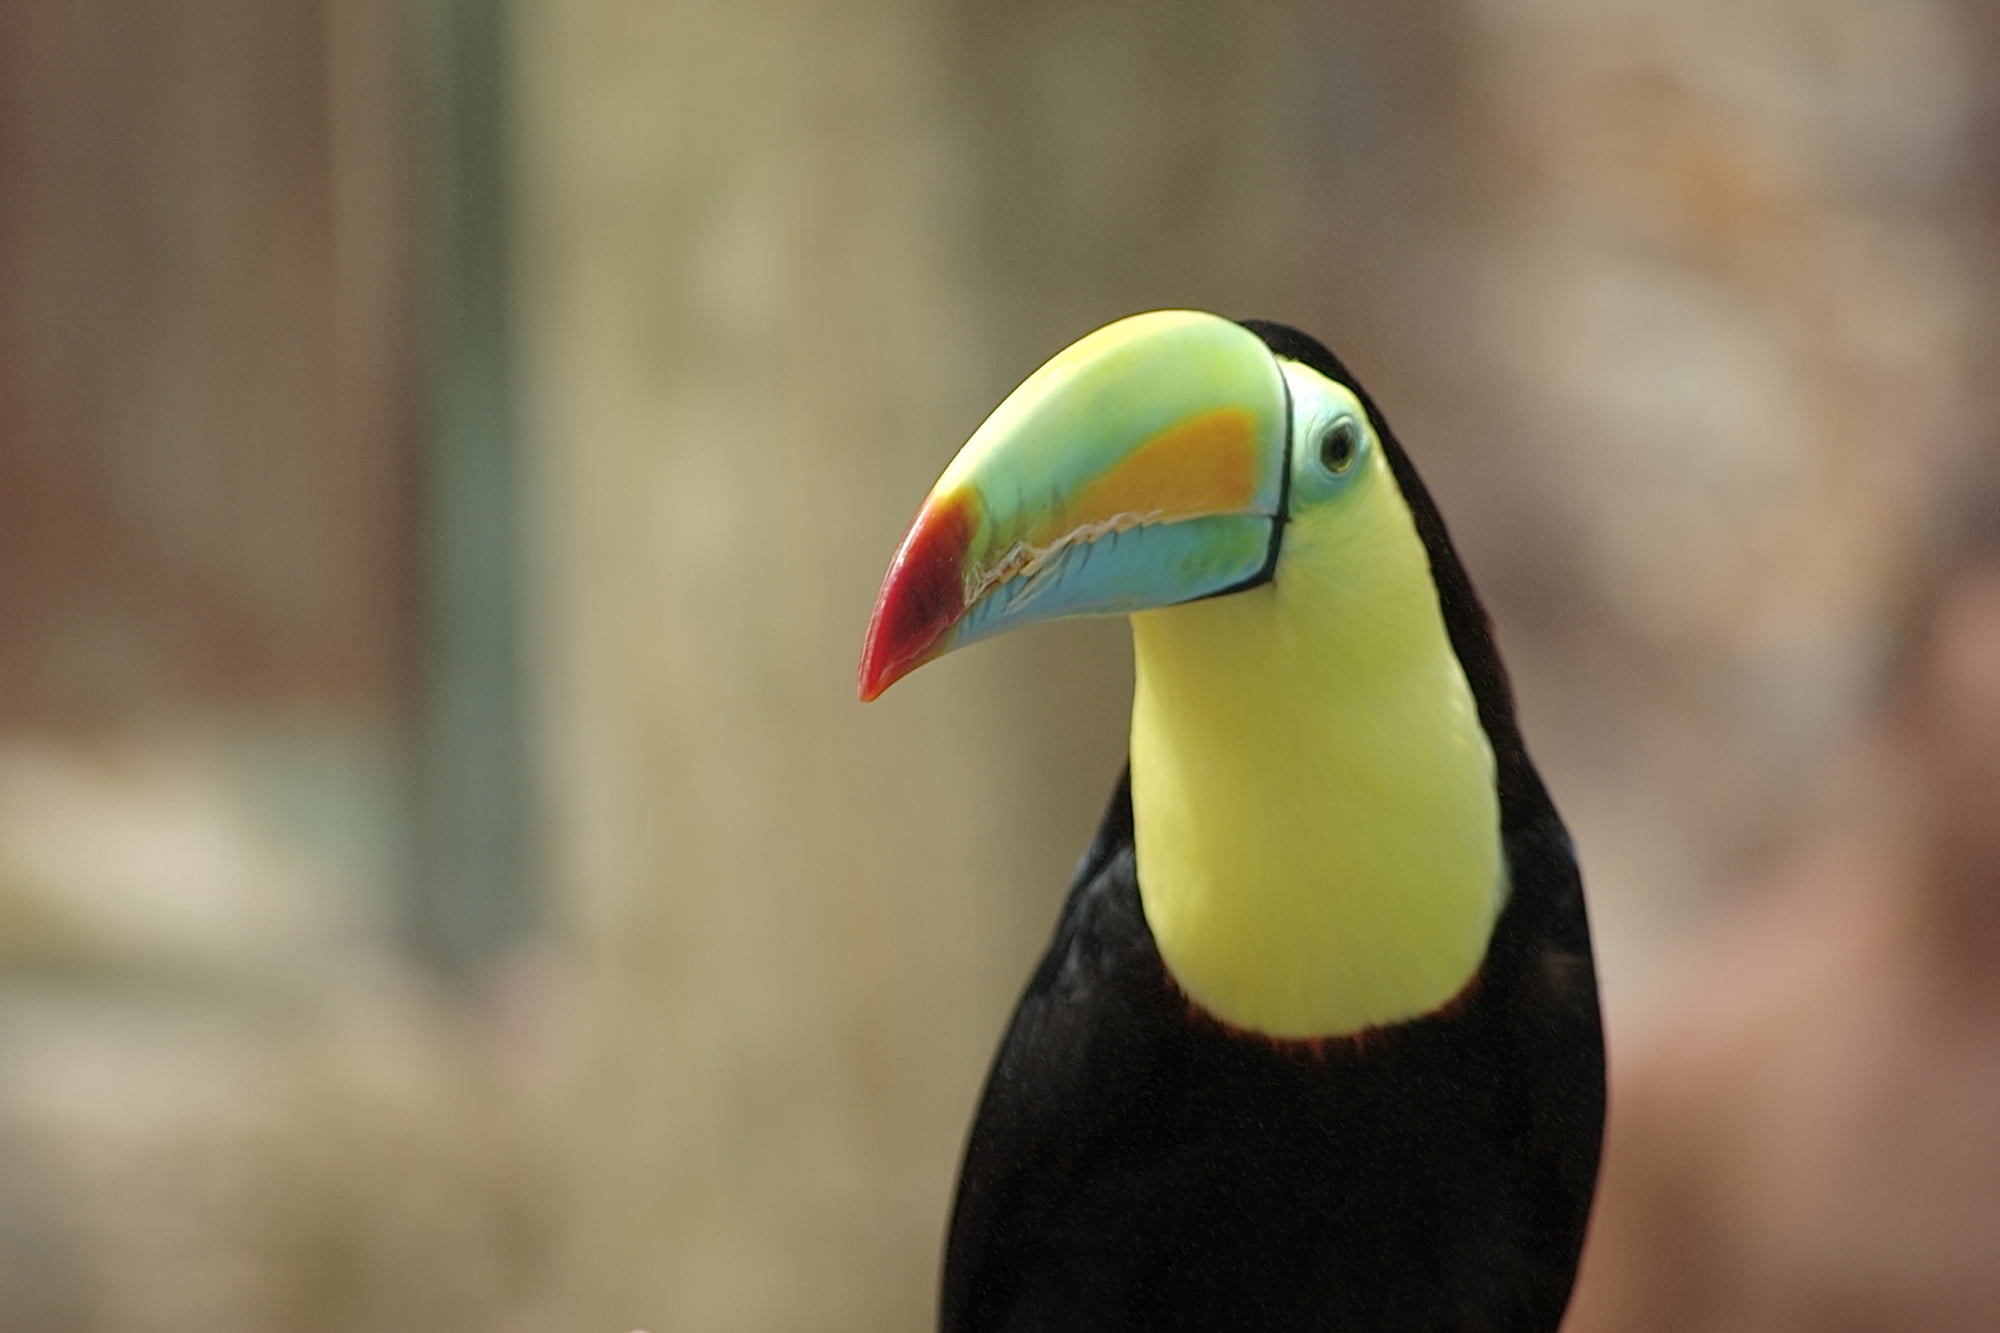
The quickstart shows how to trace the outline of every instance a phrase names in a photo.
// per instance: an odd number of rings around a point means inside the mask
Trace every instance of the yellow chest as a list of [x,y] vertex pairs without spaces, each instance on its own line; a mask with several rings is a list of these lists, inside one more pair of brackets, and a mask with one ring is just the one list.
[[1191,999],[1229,1024],[1281,1038],[1330,1037],[1416,1018],[1446,1005],[1478,972],[1506,893],[1493,758],[1468,682],[1449,644],[1425,554],[1406,507],[1378,453],[1351,503],[1293,521],[1273,583],[1245,593],[1142,613],[1132,618],[1137,672],[1131,750],[1137,867],[1144,912],[1169,971]]

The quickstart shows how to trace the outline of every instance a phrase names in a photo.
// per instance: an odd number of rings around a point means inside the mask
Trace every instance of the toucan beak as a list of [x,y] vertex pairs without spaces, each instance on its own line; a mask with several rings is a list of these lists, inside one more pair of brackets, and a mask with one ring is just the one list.
[[1034,372],[980,427],[939,478],[894,557],[869,623],[859,671],[859,697],[871,701],[896,680],[948,651],[1021,625],[1059,617],[1130,613],[1236,590],[1267,579],[1275,558],[1286,490],[1287,392],[1276,359],[1254,332],[1218,316],[1188,311],[1160,311],[1122,319],[1079,340]]

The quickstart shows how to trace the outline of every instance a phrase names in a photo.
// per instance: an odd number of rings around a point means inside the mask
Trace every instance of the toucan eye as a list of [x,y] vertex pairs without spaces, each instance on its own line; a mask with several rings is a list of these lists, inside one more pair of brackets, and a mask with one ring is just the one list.
[[1350,417],[1342,417],[1333,422],[1322,435],[1319,442],[1319,460],[1326,470],[1335,474],[1344,473],[1353,463],[1360,441],[1359,425]]

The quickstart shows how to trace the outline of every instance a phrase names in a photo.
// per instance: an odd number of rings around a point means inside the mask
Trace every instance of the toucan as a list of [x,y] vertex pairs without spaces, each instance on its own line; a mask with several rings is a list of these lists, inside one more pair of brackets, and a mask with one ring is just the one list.
[[1283,1330],[1548,1333],[1568,1304],[1595,1182],[1605,1106],[1603,1042],[1586,912],[1573,844],[1526,750],[1490,626],[1433,501],[1373,400],[1325,346],[1289,326],[1159,310],[1115,321],[1059,352],[1007,397],[946,467],[893,558],[868,625],[858,678],[864,701],[943,653],[1031,622],[1086,614],[1129,616],[1136,660],[1128,762],[993,1064],[964,1157],[944,1263],[939,1324],[944,1333],[1256,1333]]

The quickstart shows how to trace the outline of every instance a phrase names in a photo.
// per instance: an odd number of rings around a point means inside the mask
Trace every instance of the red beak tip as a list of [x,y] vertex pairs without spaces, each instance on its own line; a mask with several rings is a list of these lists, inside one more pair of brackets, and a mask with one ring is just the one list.
[[867,631],[857,678],[858,696],[864,702],[872,701],[905,675],[936,656],[965,609],[962,571],[974,524],[968,502],[962,500],[927,503],[899,549],[879,593]]
[[928,655],[910,652],[908,643],[889,642],[876,623],[871,624],[857,673],[857,692],[859,700],[864,703],[871,702],[880,697],[890,687],[928,659]]
[[889,654],[884,643],[883,606],[888,599],[888,589],[885,585],[868,625],[857,672],[857,696],[861,702],[867,703],[879,698],[901,673],[889,669]]

